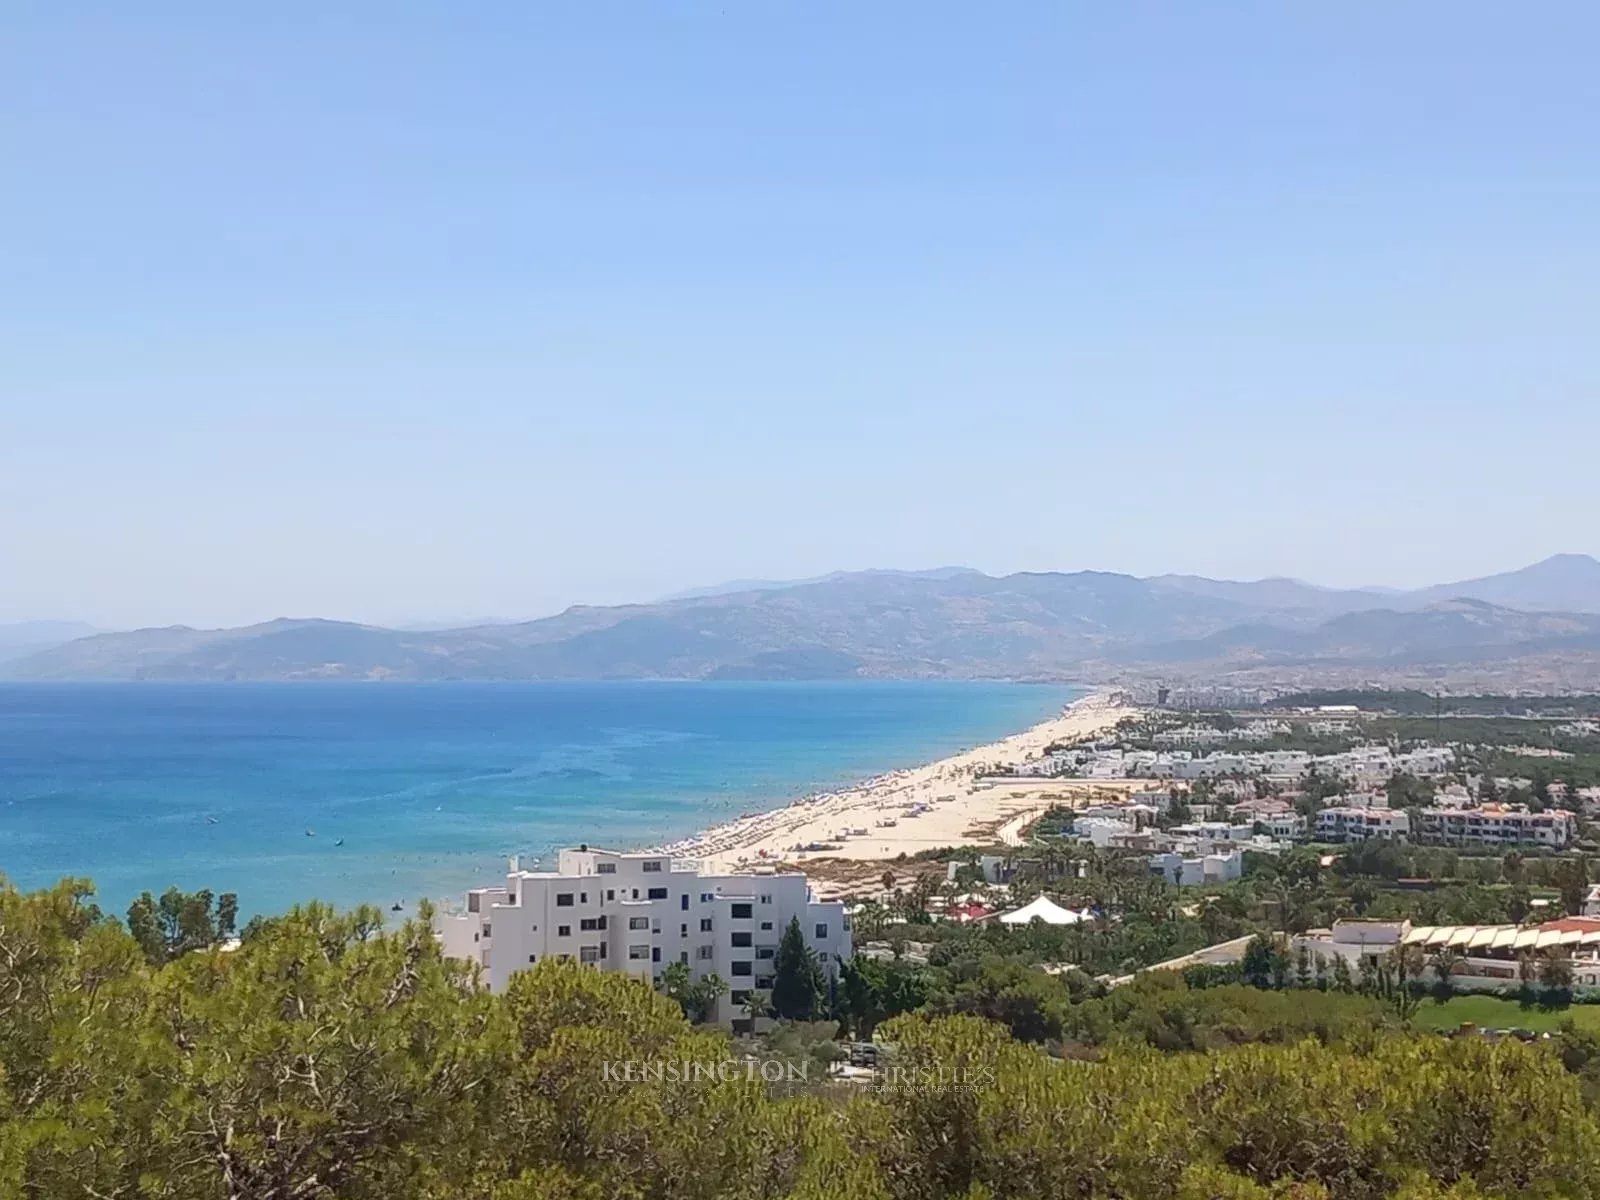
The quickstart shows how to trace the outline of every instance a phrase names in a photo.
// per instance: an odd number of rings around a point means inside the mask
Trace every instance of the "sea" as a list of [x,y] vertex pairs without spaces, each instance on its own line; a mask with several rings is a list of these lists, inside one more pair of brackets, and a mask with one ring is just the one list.
[[176,887],[236,892],[242,914],[280,912],[309,899],[414,910],[419,897],[449,898],[504,875],[508,855],[552,866],[555,848],[583,843],[626,849],[661,844],[752,811],[988,742],[1052,716],[1088,689],[1060,685],[852,681],[838,682],[307,683],[0,684],[0,875],[27,890],[70,876],[92,879],[102,907],[119,914],[138,893]]

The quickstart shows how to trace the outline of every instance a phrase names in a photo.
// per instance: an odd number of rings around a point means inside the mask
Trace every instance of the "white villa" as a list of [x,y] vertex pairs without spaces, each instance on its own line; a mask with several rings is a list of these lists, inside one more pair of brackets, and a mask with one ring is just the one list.
[[1555,953],[1566,956],[1571,966],[1575,988],[1600,988],[1600,920],[1584,917],[1568,917],[1536,925],[1414,926],[1408,921],[1337,920],[1331,930],[1314,930],[1290,938],[1291,954],[1303,948],[1325,963],[1342,956],[1354,971],[1387,961],[1399,947],[1415,948],[1427,982],[1435,978],[1441,965],[1448,966],[1453,986],[1463,990],[1502,991],[1515,988],[1529,975],[1537,981],[1541,961]]
[[715,971],[731,989],[719,1001],[713,1018],[722,1024],[741,1019],[750,990],[771,990],[775,950],[790,920],[795,918],[831,981],[852,947],[843,902],[816,900],[804,875],[796,873],[702,875],[697,867],[657,853],[623,853],[583,848],[559,851],[556,871],[525,871],[513,857],[504,885],[469,890],[464,912],[438,913],[434,925],[446,955],[481,963],[490,990],[502,990],[511,974],[548,957],[567,958],[652,981],[668,963],[686,963],[695,979]]

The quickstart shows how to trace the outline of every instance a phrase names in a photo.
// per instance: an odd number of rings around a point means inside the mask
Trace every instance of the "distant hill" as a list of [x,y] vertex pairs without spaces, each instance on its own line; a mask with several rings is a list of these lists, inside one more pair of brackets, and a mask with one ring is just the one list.
[[1371,590],[1345,590],[1325,588],[1288,578],[1277,577],[1245,582],[1213,579],[1190,575],[1164,575],[1150,578],[1154,584],[1237,603],[1249,608],[1287,615],[1298,613],[1308,616],[1326,616],[1394,603],[1394,594]]
[[[1185,669],[1223,673],[1263,666],[1450,665],[1532,656],[1559,664],[1562,655],[1600,655],[1600,581],[1600,563],[1582,556],[1563,556],[1517,572],[1407,593],[1327,589],[1285,578],[1245,582],[1176,575],[1143,578],[1108,572],[1024,573],[995,577],[961,567],[926,571],[865,571],[726,591],[719,587],[652,604],[575,608],[542,620],[411,631],[320,619],[282,619],[237,629],[197,630],[182,626],[89,636],[0,665],[0,675],[37,680],[513,679],[1106,678],[1130,670],[1152,673]],[[1524,605],[1506,604],[1474,591],[1521,597]]]
[[0,663],[38,653],[96,633],[95,629],[86,623],[70,621],[30,621],[26,622],[0,623]]
[[1494,658],[1505,659],[1562,652],[1600,652],[1600,615],[1571,613],[1530,613],[1494,606],[1478,600],[1461,599],[1437,603],[1415,611],[1380,609],[1344,614],[1308,629],[1292,629],[1260,623],[1232,627],[1199,639],[1129,648],[1118,657],[1125,663],[1207,665],[1222,671],[1250,665],[1312,665],[1328,662],[1379,667],[1461,666]]
[[1463,597],[1481,600],[1500,606],[1533,611],[1600,612],[1600,561],[1584,554],[1559,554],[1515,571],[1425,588],[1409,595],[1425,602]]
[[779,590],[821,583],[830,583],[852,576],[894,577],[912,579],[946,579],[961,575],[979,575],[983,573],[967,567],[946,567],[915,571],[907,571],[888,569],[876,569],[858,572],[833,572],[826,575],[797,580],[778,581],[772,580],[740,580],[681,591],[663,598],[662,604],[679,600],[704,599],[746,592]]

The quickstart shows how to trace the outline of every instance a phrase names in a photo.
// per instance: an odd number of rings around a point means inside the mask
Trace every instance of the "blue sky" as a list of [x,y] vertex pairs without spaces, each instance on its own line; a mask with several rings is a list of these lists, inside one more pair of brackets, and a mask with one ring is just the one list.
[[1600,440],[1600,73],[1592,69],[1600,11],[1587,4],[724,4],[354,5],[28,6],[9,12],[0,58],[0,620],[64,616],[103,624],[236,623],[286,614],[377,620],[539,615],[575,602],[623,602],[727,578],[960,562],[992,571],[1087,568],[1410,585],[1510,568],[1557,551],[1597,552],[1595,456]]

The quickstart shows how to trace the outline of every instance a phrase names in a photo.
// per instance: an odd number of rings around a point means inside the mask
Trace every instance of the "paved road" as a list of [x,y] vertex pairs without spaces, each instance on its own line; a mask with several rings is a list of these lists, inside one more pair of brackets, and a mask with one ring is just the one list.
[[[1249,935],[1204,948],[1191,954],[1152,965],[1144,970],[1181,970],[1189,966],[1201,964],[1214,965],[1228,965],[1240,961],[1253,935]],[[1110,981],[1110,986],[1119,986],[1133,980],[1138,973],[1116,978]]]

